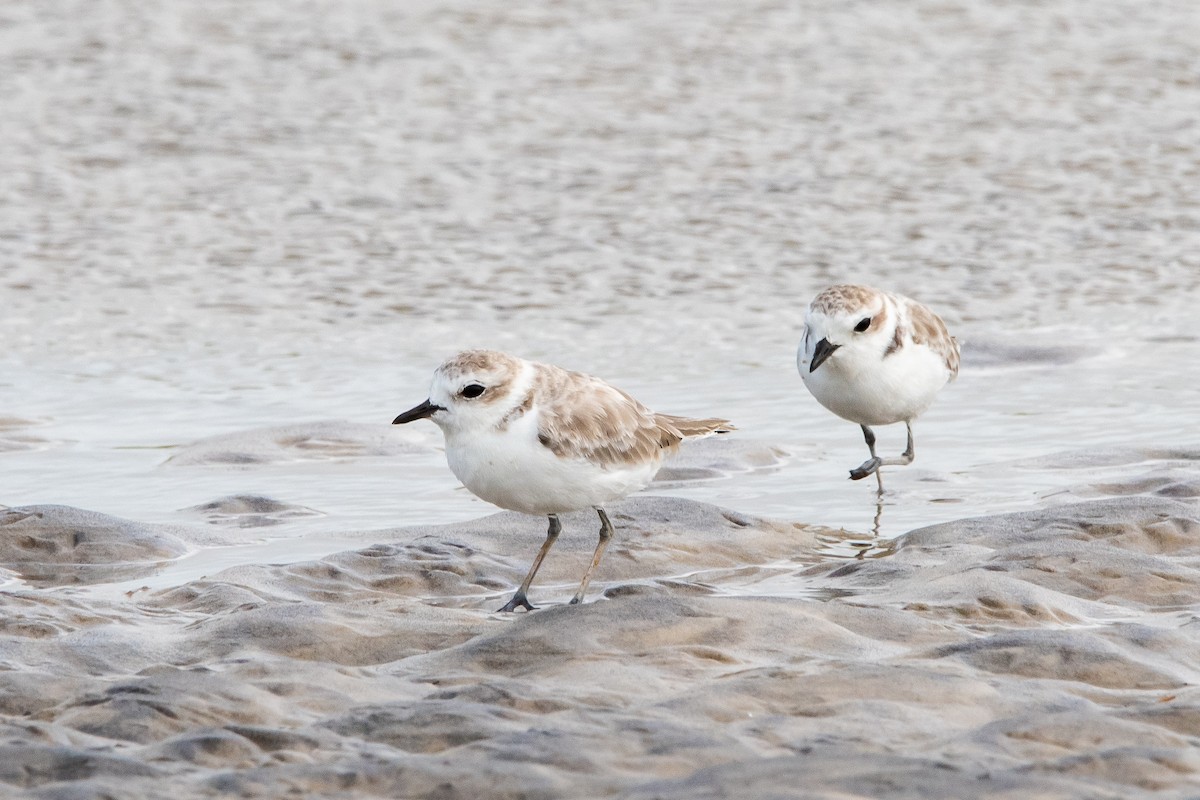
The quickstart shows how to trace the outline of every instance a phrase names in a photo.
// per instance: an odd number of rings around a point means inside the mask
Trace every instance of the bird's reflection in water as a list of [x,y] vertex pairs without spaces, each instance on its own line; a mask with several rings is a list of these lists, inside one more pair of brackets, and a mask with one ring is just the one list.
[[850,558],[857,559],[886,557],[895,551],[895,544],[893,540],[883,538],[883,524],[884,496],[880,491],[876,496],[875,511],[870,532],[866,533],[844,529],[829,530],[817,535],[819,549],[825,556],[833,558]]

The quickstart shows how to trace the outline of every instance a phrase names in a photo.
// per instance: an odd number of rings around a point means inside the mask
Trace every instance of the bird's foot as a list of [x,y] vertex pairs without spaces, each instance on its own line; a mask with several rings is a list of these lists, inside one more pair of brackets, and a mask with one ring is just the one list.
[[504,606],[497,610],[497,613],[508,613],[516,611],[517,608],[523,608],[528,611],[532,611],[536,608],[531,605],[526,596],[522,591],[518,591],[513,596]]
[[876,472],[882,464],[882,459],[878,457],[874,457],[860,465],[860,466],[850,471],[850,478],[853,480],[860,480]]
[[582,595],[577,594],[569,601],[569,605],[573,605],[580,604],[583,599]]

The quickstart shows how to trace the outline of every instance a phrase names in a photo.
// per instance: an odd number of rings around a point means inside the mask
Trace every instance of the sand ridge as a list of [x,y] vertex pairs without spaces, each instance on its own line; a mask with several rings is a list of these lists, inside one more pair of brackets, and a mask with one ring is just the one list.
[[[1193,631],[1200,596],[1200,514],[1191,504],[1140,495],[930,527],[902,536],[890,558],[818,560],[813,530],[673,498],[639,497],[614,507],[619,532],[599,580],[605,596],[582,606],[563,605],[593,536],[567,514],[562,552],[552,553],[534,614],[496,615],[490,610],[521,573],[523,558],[542,533],[529,517],[502,513],[465,525],[389,530],[377,544],[306,563],[237,566],[180,586],[86,607],[25,590],[0,594],[4,609],[2,693],[6,752],[0,782],[47,797],[148,796],[204,797],[220,791],[265,798],[291,788],[308,796],[409,797],[773,797],[803,784],[809,796],[1135,797],[1148,792],[1184,793],[1199,780],[1200,649]],[[773,575],[791,557],[791,572],[838,592],[823,600],[757,594],[756,563]]]

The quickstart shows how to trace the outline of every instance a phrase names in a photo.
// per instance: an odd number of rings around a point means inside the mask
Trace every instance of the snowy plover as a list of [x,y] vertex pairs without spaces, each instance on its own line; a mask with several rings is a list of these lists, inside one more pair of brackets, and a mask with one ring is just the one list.
[[571,603],[579,603],[614,531],[602,505],[644,488],[657,472],[666,453],[684,439],[733,429],[724,419],[691,419],[655,413],[627,394],[594,377],[548,365],[526,361],[501,352],[480,350],[461,352],[436,368],[428,400],[396,417],[394,425],[429,417],[445,435],[447,461],[453,473],[476,496],[501,508],[550,517],[547,536],[526,577],[501,612],[534,608],[525,596],[541,564],[562,529],[557,514],[592,507],[599,513],[601,528],[593,558]]
[[[915,456],[911,421],[928,408],[941,388],[956,377],[959,369],[959,347],[941,319],[925,306],[909,298],[858,285],[837,285],[825,289],[814,298],[806,315],[804,332],[797,356],[798,369],[807,388],[822,405],[843,418],[860,424],[872,457],[849,473],[855,481],[875,473],[882,492],[881,466],[908,465]],[[907,450],[898,458],[881,459],[876,455],[874,434],[870,426],[891,424],[904,420],[907,430]]]

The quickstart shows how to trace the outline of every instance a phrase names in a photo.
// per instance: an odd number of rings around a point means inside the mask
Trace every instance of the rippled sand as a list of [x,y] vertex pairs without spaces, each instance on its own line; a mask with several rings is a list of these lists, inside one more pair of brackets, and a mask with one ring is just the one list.
[[[0,795],[64,798],[188,797],[1069,798],[1194,797],[1199,790],[1200,388],[1194,310],[1200,298],[1199,14],[1184,0],[863,3],[419,2],[41,2],[0,7],[0,504],[0,641]],[[573,515],[531,592],[537,613],[496,616],[542,540],[545,521],[494,511],[456,486],[434,427],[386,425],[424,397],[431,369],[450,351],[484,344],[601,375],[666,413],[729,416],[740,433],[687,447],[647,493],[612,508],[617,534],[584,606],[566,606],[596,540],[594,514]],[[965,347],[962,376],[917,425],[917,463],[890,473],[884,504],[845,474],[865,456],[859,433],[807,397],[792,363],[804,304],[821,286],[849,279],[913,294],[942,313]],[[900,450],[903,433],[882,429],[881,446]]]
[[[467,524],[373,532],[381,543],[289,565],[243,564],[177,586],[99,601],[28,588],[2,593],[6,671],[0,673],[4,737],[0,781],[53,796],[238,796],[581,797],[782,797],[896,797],[1131,797],[1145,791],[1187,792],[1200,774],[1197,607],[1200,596],[1200,512],[1179,500],[1135,496],[933,526],[900,537],[886,558],[807,560],[820,531],[678,499],[639,497],[613,507],[617,533],[606,564],[608,591],[582,607],[565,605],[592,548],[591,514],[574,514],[532,593],[540,611],[512,616],[492,613],[522,575],[541,530],[528,516],[500,514]],[[33,506],[7,512],[0,526],[10,540],[48,542],[64,525],[81,531],[75,510]],[[81,532],[74,552],[127,531],[131,542],[149,538],[137,523],[103,518]],[[155,542],[143,541],[145,559],[161,557]]]

